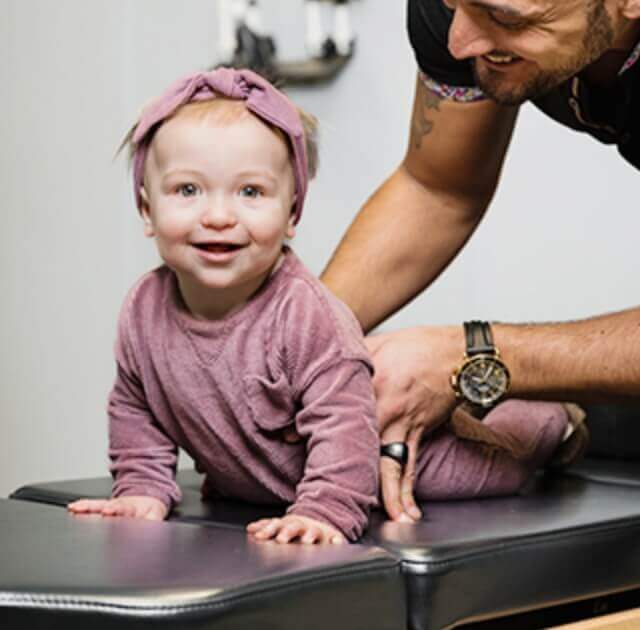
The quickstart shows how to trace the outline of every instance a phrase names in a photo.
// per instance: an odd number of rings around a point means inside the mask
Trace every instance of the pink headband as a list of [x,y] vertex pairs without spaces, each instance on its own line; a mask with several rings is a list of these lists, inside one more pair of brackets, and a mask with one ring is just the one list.
[[283,131],[290,140],[293,151],[293,164],[296,187],[295,224],[299,221],[308,184],[308,174],[303,126],[297,110],[288,98],[264,79],[250,70],[238,70],[222,68],[209,72],[200,72],[189,75],[175,82],[161,96],[146,107],[135,129],[132,139],[135,147],[133,161],[134,193],[138,210],[143,205],[140,191],[143,181],[144,167],[148,148],[152,138],[159,125],[176,111],[180,106],[193,101],[201,101],[215,98],[217,93],[233,99],[244,100],[248,110],[267,122]]

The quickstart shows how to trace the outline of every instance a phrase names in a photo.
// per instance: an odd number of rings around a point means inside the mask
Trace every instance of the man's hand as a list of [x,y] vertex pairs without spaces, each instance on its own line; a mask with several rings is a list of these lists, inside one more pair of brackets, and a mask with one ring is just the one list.
[[279,518],[269,518],[250,523],[247,527],[247,532],[259,540],[275,539],[277,543],[288,543],[298,540],[304,544],[326,543],[341,544],[345,542],[343,534],[333,527],[323,522],[311,518],[292,514]]
[[417,520],[422,516],[413,496],[418,450],[423,437],[448,419],[456,402],[449,380],[451,374],[464,355],[464,341],[461,327],[419,327],[368,337],[366,342],[373,359],[375,370],[374,381],[381,443],[405,442],[409,449],[409,458],[403,472],[398,463],[387,457],[382,457],[380,463],[381,485],[383,504],[390,518],[399,521]]
[[103,516],[124,517],[160,521],[166,518],[168,511],[164,503],[157,498],[145,496],[127,496],[111,499],[80,499],[67,505],[67,509],[74,514],[99,514]]

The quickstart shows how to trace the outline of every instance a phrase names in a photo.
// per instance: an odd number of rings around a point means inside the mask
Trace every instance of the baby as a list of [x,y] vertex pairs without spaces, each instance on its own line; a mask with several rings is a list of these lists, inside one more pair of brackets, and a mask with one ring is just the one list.
[[[75,501],[68,506],[72,512],[163,520],[182,498],[175,477],[178,447],[189,453],[204,476],[203,498],[232,497],[258,504],[289,504],[283,517],[258,520],[247,527],[257,539],[310,543],[355,541],[364,532],[371,507],[377,504],[379,448],[370,362],[356,318],[301,263],[284,241],[292,237],[301,215],[309,177],[314,175],[317,150],[313,122],[268,82],[248,70],[221,69],[186,76],[145,109],[131,133],[135,194],[147,237],[154,237],[164,265],[142,277],[127,295],[120,315],[116,347],[117,377],[109,399],[109,453],[114,481],[112,499]],[[459,415],[424,442],[418,461],[417,498],[458,498],[512,493],[558,449],[568,426],[568,411],[559,404],[510,401],[493,409],[483,424]]]
[[[69,510],[163,520],[181,497],[174,478],[178,447],[185,449],[205,474],[204,497],[236,497],[259,504],[291,504],[283,518],[250,524],[249,531],[258,538],[338,543],[360,537],[377,496],[378,443],[370,362],[355,318],[301,263],[283,241],[294,236],[317,152],[309,116],[305,133],[302,117],[286,96],[256,74],[245,70],[222,69],[186,76],[145,109],[131,136],[135,193],[147,237],[154,237],[164,265],[142,277],[128,294],[120,315],[116,346],[117,378],[109,399],[109,452],[114,483],[110,501],[81,500],[70,504]],[[287,432],[295,432],[302,440],[287,442]]]

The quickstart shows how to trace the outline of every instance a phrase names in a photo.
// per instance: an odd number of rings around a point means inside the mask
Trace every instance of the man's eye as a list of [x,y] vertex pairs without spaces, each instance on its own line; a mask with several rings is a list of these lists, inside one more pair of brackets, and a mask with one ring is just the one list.
[[258,188],[249,185],[243,187],[240,191],[241,196],[249,198],[256,198],[260,196],[261,192]]
[[500,26],[508,30],[519,30],[523,29],[527,26],[527,22],[518,16],[512,16],[502,13],[497,13],[492,11],[488,11],[488,15],[491,21]]
[[198,188],[196,185],[189,183],[183,184],[177,187],[176,192],[180,195],[184,197],[190,197],[195,196],[198,192]]

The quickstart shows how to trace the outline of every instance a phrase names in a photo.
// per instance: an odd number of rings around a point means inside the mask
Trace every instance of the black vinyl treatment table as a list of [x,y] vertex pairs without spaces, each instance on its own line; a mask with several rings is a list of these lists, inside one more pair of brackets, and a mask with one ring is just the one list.
[[540,475],[516,497],[427,503],[420,524],[391,523],[376,512],[365,538],[358,544],[338,546],[282,545],[248,539],[244,529],[247,522],[280,510],[231,502],[202,502],[199,494],[200,477],[193,471],[183,471],[177,476],[185,497],[166,523],[72,516],[63,508],[69,501],[83,496],[108,497],[112,481],[108,477],[27,485],[15,491],[10,499],[0,500],[0,629],[109,629],[146,628],[197,629],[428,630],[453,627],[502,628],[541,628],[610,610],[640,606],[640,462],[592,458],[560,475]]

